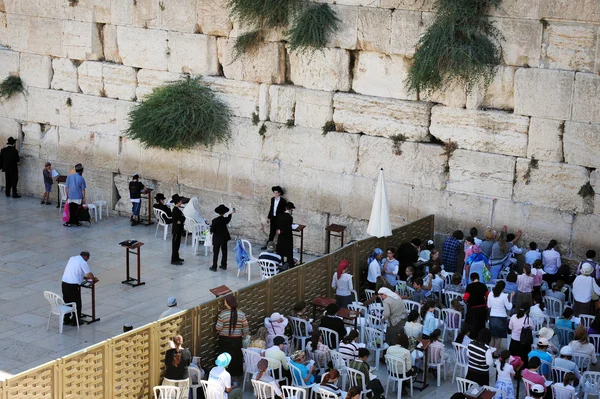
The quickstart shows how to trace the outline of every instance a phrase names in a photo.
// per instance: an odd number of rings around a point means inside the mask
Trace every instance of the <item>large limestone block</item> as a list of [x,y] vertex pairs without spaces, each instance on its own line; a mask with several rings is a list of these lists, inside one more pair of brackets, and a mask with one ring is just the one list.
[[[79,1],[76,7],[70,7],[73,12],[73,19],[89,22],[104,23],[110,23],[111,17],[111,0],[79,0]],[[57,3],[51,0],[51,2],[54,6]]]
[[362,50],[386,53],[389,53],[392,25],[392,13],[390,10],[377,8],[360,8],[358,12],[358,48]]
[[450,172],[447,187],[448,190],[465,193],[480,195],[489,197],[511,199],[514,174],[515,158],[502,155],[484,153],[458,149],[452,155],[449,161]]
[[168,51],[167,38],[167,32],[149,29],[120,26],[117,29],[117,38],[119,53],[125,65],[129,66],[159,70],[167,70],[168,66],[168,60],[167,55]]
[[281,163],[277,162],[257,160],[254,160],[254,169],[253,173],[254,185],[254,198],[258,200],[263,196],[271,194],[270,189],[274,184],[281,185],[280,178]]
[[[530,160],[521,158],[517,160],[516,175],[516,182],[514,186],[514,201],[531,203],[535,205],[549,207],[564,211],[582,212],[586,210],[582,197],[578,195],[579,188],[589,182],[589,171],[583,167],[559,163],[539,162],[537,169],[530,168]],[[528,183],[523,177],[529,168],[530,169],[530,175]]]
[[429,94],[424,93],[419,97],[423,101],[427,101],[444,105],[448,107],[463,108],[466,106],[467,96],[465,85],[454,83],[448,86]]
[[423,11],[432,11],[433,9],[434,0],[380,0],[381,2],[380,6],[383,8],[387,8],[404,10]]
[[103,63],[102,67],[102,71],[104,92],[107,97],[125,100],[134,100],[136,97],[137,73],[134,68],[121,65],[117,65],[108,63]]
[[109,24],[103,26],[102,35],[103,53],[106,61],[118,63],[123,63],[119,53],[117,38],[117,26]]
[[[31,18],[27,16],[12,14],[3,14],[3,23],[0,27],[0,31],[2,34],[0,43],[5,46],[17,51],[29,51],[29,39]],[[58,24],[59,30],[55,32],[51,34],[57,34],[60,38],[60,24]],[[52,25],[51,27],[55,28],[58,26]]]
[[73,92],[79,92],[77,68],[70,59],[64,58],[57,58],[52,61],[52,65],[54,73],[52,79],[51,88],[57,90],[61,90]]
[[253,182],[253,159],[240,157],[229,157],[229,167],[227,192],[234,195],[248,198],[252,196],[254,191]]
[[[28,120],[28,99],[23,93],[19,93],[14,95],[8,100],[0,102],[0,117],[4,117],[13,118],[21,120]],[[31,92],[29,89],[28,91],[29,95]]]
[[64,29],[71,21],[64,21],[65,26],[63,26],[63,21],[56,19],[43,18],[35,17],[31,17],[28,25],[29,31],[27,36],[28,40],[27,48],[23,50],[44,55],[61,56],[65,56],[63,50],[63,42],[66,38]]
[[148,28],[159,28],[161,19],[160,0],[138,0],[134,1],[111,0],[111,23],[114,25],[125,25]]
[[551,70],[524,68],[519,68],[515,74],[515,114],[535,116],[544,118],[568,120],[571,115],[571,110],[572,96],[575,74],[574,72]]
[[594,213],[599,214],[600,214],[600,172],[599,170],[595,170],[591,172],[590,177],[590,182],[595,192],[594,199]]
[[70,110],[70,127],[76,129],[92,132],[110,135],[116,135],[116,100],[100,97],[78,94],[71,95],[72,103]]
[[[0,136],[2,139],[2,143],[6,143],[6,140],[10,137],[18,138],[21,137],[22,124],[13,119],[8,118],[0,117]],[[25,130],[23,127],[23,131]]]
[[4,80],[6,78],[11,75],[19,75],[19,52],[4,49],[0,49],[0,80]]
[[600,215],[598,214],[585,215],[581,214],[577,214],[574,218],[572,233],[573,250],[572,255],[576,260],[586,259],[585,254],[589,249],[598,249],[598,241],[596,233],[600,224]]
[[215,37],[206,35],[169,32],[168,37],[169,53],[168,68],[169,72],[180,73],[188,73],[196,75],[219,75],[219,68],[217,54],[217,41]]
[[[346,49],[357,49],[358,31],[358,19],[359,9],[356,7],[341,5],[330,5],[339,20],[337,29],[330,34],[327,47],[334,47]],[[338,1],[337,4],[341,4]]]
[[140,172],[142,148],[140,142],[126,137],[120,137],[120,147],[118,161],[118,169],[120,173],[130,175]]
[[541,0],[531,0],[527,1],[517,0],[503,0],[501,5],[498,7],[490,7],[489,14],[497,17],[508,18],[531,19],[538,20],[538,9]]
[[295,126],[304,126],[317,129],[322,128],[326,122],[331,121],[333,117],[333,94],[329,92],[305,89],[296,89],[295,122]]
[[527,157],[550,162],[561,162],[563,158],[563,139],[564,121],[532,117],[530,123],[529,131],[528,133],[529,137],[527,151]]
[[101,62],[85,61],[77,68],[78,76],[78,83],[80,88],[83,93],[97,96],[101,96],[104,90],[102,73],[103,67]]
[[103,50],[101,40],[101,32],[95,23],[76,21],[63,21],[62,38],[62,56],[69,58],[83,60],[95,60],[103,58]]
[[213,36],[222,36],[227,37],[232,29],[232,23],[229,16],[229,11],[226,4],[226,0],[197,0],[196,9],[198,18],[197,23],[197,28],[200,33]]
[[22,135],[14,136],[12,137],[22,137],[20,152],[19,151],[20,156],[29,156],[38,159],[40,158],[40,140],[42,136],[42,125],[35,123],[26,123],[21,126],[21,131]]
[[177,158],[178,152],[175,152],[152,148],[146,148],[142,147],[140,173],[144,178],[158,180],[171,184],[172,183],[177,183],[178,176],[177,171],[177,162],[172,161]]
[[358,54],[353,76],[352,89],[357,93],[375,96],[386,97],[408,100],[416,100],[416,95],[407,91],[405,84],[405,79],[407,78],[410,61],[402,56],[392,55],[387,55],[379,53],[362,51]]
[[[330,213],[345,215],[356,218],[369,220],[373,202],[373,192],[374,194],[377,179],[375,178],[352,175],[346,175],[342,176],[337,176],[336,182],[332,182],[332,188],[338,192],[338,199],[330,198],[336,205],[341,207],[341,209]],[[410,197],[410,189],[406,189],[404,195],[401,201],[407,204]],[[397,204],[398,199],[388,192],[388,204],[391,203]],[[395,187],[399,186],[408,187],[408,186],[393,183]],[[389,184],[385,186],[389,189]]]
[[347,91],[351,88],[350,73],[350,55],[348,51],[341,49],[336,49],[326,48],[321,51],[316,51],[311,54],[305,54],[297,52],[289,52],[289,78],[294,84],[308,88],[330,91]]
[[260,84],[227,79],[219,77],[204,77],[203,82],[214,91],[217,97],[229,106],[232,115],[242,117],[250,118],[254,112],[261,114],[259,106],[259,98]]
[[540,0],[539,18],[547,18],[596,22],[600,22],[600,3],[595,0],[583,0],[575,2],[567,0]]
[[512,66],[499,66],[496,71],[494,77],[489,86],[480,85],[474,88],[472,92],[467,95],[466,107],[469,109],[490,108],[495,109],[510,110],[514,110],[514,76],[517,68]]
[[267,129],[264,138],[262,156],[263,160],[280,160],[286,164],[341,173],[354,173],[358,161],[356,156],[358,148],[359,136],[352,134],[332,132],[323,137],[321,130],[301,127],[288,128],[288,126],[266,123]]
[[281,168],[281,180],[285,182],[287,198],[293,198],[294,203],[301,204],[303,209],[339,214],[342,210],[341,204],[343,195],[339,195],[343,192],[342,176],[338,173],[329,171],[316,170],[307,168],[299,168],[293,165],[289,165],[284,163]]
[[225,77],[229,79],[242,80],[260,83],[275,83],[279,84],[285,82],[285,49],[282,43],[264,43],[251,54],[242,54],[235,60],[235,52],[234,48],[235,40],[231,39],[219,38],[217,42],[218,48],[218,60],[222,64]]
[[252,124],[251,119],[245,118],[233,117],[230,125],[231,139],[226,143],[215,145],[209,150],[213,153],[220,153],[225,155],[229,155],[233,157],[242,157],[250,159],[260,159],[263,141],[262,138],[258,133],[258,127]]
[[163,71],[158,71],[147,69],[142,69],[138,71],[137,78],[138,85],[137,86],[136,93],[137,99],[144,99],[147,95],[151,93],[154,88],[161,86],[169,82],[176,81],[182,78],[180,74]]
[[[216,154],[205,152],[198,152],[194,154],[190,154],[180,158],[183,160],[178,166],[178,182],[189,187],[199,188],[218,191],[224,193],[228,191],[229,156],[225,154]],[[215,212],[211,210],[207,215],[211,215]],[[156,176],[160,176],[159,172]]]
[[[386,138],[364,135],[360,137],[358,175],[375,179],[379,174],[380,168],[384,168],[386,181],[439,189],[443,187],[444,159],[440,156],[443,150],[439,145],[405,142],[401,144],[402,155],[394,155],[391,140]],[[328,133],[328,137],[335,133]]]
[[333,119],[336,124],[341,126],[344,131],[355,133],[363,133],[371,135],[387,137],[398,134],[402,134],[410,141],[420,141],[425,140],[428,134],[429,121],[431,113],[431,103],[413,102],[384,98],[342,93],[335,93],[334,98],[334,112]]
[[51,124],[49,125],[69,127],[69,116],[71,108],[67,106],[67,99],[74,94],[72,93],[54,90],[50,90],[28,87],[27,115],[26,119],[33,122]]
[[49,56],[35,55],[37,54],[20,53],[20,76],[23,81],[25,86],[30,86],[48,89],[50,86],[53,76],[52,61]]
[[572,119],[578,121],[585,122],[600,123],[600,78],[597,74],[583,73],[576,73],[575,86],[573,100]]
[[596,51],[598,31],[598,26],[589,24],[550,22],[544,32],[542,47],[542,64],[545,68],[556,69],[563,69],[583,71],[594,71],[594,64],[596,56]]
[[128,129],[129,125],[129,114],[138,103],[134,102],[124,101],[116,101],[116,135],[123,135],[126,130]]
[[567,163],[575,165],[579,165],[594,168],[600,168],[600,124],[591,124],[566,121],[564,128],[564,134],[563,138],[564,148],[564,158]]
[[528,65],[532,67],[537,67],[540,59],[540,46],[542,38],[542,25],[537,20],[525,20],[506,18],[492,18],[493,22],[503,35],[505,40],[503,40],[501,45],[503,62],[507,65],[519,66]]
[[392,14],[390,45],[389,50],[390,54],[397,54],[410,56],[414,54],[417,45],[421,36],[425,31],[427,27],[433,20],[433,14],[429,13],[425,13],[418,11],[411,11],[395,9]]
[[476,151],[517,156],[525,156],[527,152],[529,118],[498,111],[482,111],[468,110],[439,106],[435,106],[432,110],[430,131],[433,136],[445,142],[451,140],[457,144],[459,148]]
[[83,162],[85,167],[92,169],[94,168],[112,170],[117,170],[117,159],[119,144],[118,137],[81,130],[61,127],[59,133],[58,161],[62,163],[73,165],[79,162]]
[[269,121],[277,123],[287,123],[288,120],[293,120],[296,104],[296,93],[297,89],[293,86],[285,85],[270,85],[269,90],[270,105],[269,112]]
[[161,9],[161,15],[160,19],[161,23],[161,29],[166,30],[190,33],[194,33],[197,21],[196,10],[196,0],[180,0],[176,1],[163,1],[158,4]]

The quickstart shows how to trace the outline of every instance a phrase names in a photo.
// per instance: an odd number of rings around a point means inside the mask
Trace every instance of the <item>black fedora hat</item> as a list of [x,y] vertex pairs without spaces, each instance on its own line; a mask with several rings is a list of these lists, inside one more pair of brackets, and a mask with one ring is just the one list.
[[166,198],[163,193],[157,193],[155,197],[154,197],[156,201],[165,200]]
[[276,192],[276,191],[280,193],[282,195],[284,195],[284,192],[281,186],[274,186],[271,188],[272,192]]
[[176,204],[180,201],[183,203],[187,203],[189,200],[190,199],[182,196],[177,195],[179,194],[174,194],[171,199],[172,203]]
[[292,202],[287,202],[286,204],[286,208],[287,210],[296,209],[294,203]]
[[220,204],[219,206],[215,208],[215,213],[219,214],[220,215],[227,213],[230,209],[226,206],[224,204]]
[[12,137],[9,137],[7,141],[7,144],[11,145],[15,144],[17,140]]

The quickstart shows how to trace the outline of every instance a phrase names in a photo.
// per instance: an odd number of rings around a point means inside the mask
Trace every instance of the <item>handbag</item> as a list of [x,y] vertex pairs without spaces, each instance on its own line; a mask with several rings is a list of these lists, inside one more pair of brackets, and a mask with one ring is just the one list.
[[492,278],[491,272],[484,264],[483,273],[482,271],[483,277],[483,279],[485,283],[488,283]]
[[69,204],[67,203],[64,204],[64,205],[62,218],[63,222],[69,222],[70,218]]
[[523,327],[521,331],[520,338],[519,340],[522,346],[529,348],[533,342],[533,337],[532,328],[526,325],[524,325],[528,322],[529,318],[528,315],[525,319]]
[[213,234],[211,233],[207,233],[204,242],[204,246],[208,247],[212,247],[213,246],[213,242],[212,237],[213,239]]

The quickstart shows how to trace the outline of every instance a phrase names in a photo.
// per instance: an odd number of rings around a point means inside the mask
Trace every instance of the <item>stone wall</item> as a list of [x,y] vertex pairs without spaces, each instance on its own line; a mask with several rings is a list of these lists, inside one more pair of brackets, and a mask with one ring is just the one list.
[[[600,223],[600,125],[600,3],[596,1],[536,0],[504,0],[502,9],[490,13],[506,39],[502,44],[502,62],[490,87],[469,93],[457,86],[421,99],[406,90],[404,83],[416,43],[434,16],[429,0],[329,0],[342,22],[325,50],[309,54],[290,53],[281,32],[270,32],[257,52],[234,59],[231,47],[242,29],[232,20],[222,0],[79,0],[74,7],[65,0],[0,0],[0,79],[18,72],[28,91],[0,104],[0,139],[17,136],[22,155],[20,188],[23,193],[38,194],[42,191],[41,168],[47,159],[64,173],[76,162],[85,163],[88,185],[101,190],[117,211],[128,211],[126,180],[135,171],[160,192],[199,196],[205,218],[212,218],[214,206],[222,202],[238,208],[231,226],[238,235],[261,241],[265,236],[270,186],[280,184],[287,190],[286,197],[296,203],[295,220],[306,225],[306,250],[320,253],[324,248],[324,228],[329,222],[347,225],[350,240],[364,237],[379,168],[385,168],[393,226],[398,226],[435,212],[437,232],[442,234],[461,228],[507,225],[525,230],[524,243],[535,239],[541,246],[554,237],[566,257],[580,258],[587,248],[595,246]],[[176,152],[145,149],[123,136],[129,110],[160,84],[179,78],[183,74],[198,74],[233,110],[232,141],[227,145]],[[597,191],[595,197],[582,198],[577,192],[589,182]],[[448,156],[441,143],[454,141],[459,148]],[[333,120],[337,130],[323,135],[321,127]],[[391,138],[399,133],[406,138],[396,151]],[[261,120],[257,126],[252,123],[253,113]],[[263,123],[267,133],[258,134]]]

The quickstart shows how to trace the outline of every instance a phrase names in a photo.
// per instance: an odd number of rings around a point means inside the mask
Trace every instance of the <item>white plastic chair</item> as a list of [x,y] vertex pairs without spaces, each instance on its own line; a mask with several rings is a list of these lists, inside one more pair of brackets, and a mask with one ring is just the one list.
[[242,351],[245,369],[244,377],[243,382],[242,391],[245,391],[245,387],[247,376],[250,375],[250,380],[254,374],[258,371],[257,363],[261,360],[261,356],[257,353],[248,349],[242,348]]
[[[311,339],[311,335],[309,333],[309,324],[307,320],[306,320],[290,316],[288,318],[292,324],[293,331],[292,340],[296,348],[301,350],[305,350],[306,346],[306,342]],[[298,342],[300,346],[296,346],[296,342]]]
[[564,369],[559,367],[555,367],[553,366],[551,371],[552,377],[552,381],[559,382],[565,381],[564,380],[564,376],[571,370]]
[[412,310],[417,310],[420,314],[421,308],[421,304],[417,302],[410,300],[404,300],[404,303],[406,308],[409,314]]
[[278,270],[277,263],[277,262],[271,260],[263,259],[259,259],[258,262],[261,272],[261,280],[269,279],[270,278],[276,275]]
[[375,293],[375,291],[370,289],[365,289],[365,296],[367,301],[371,299]]
[[348,305],[348,309],[359,313],[359,316],[357,320],[357,326],[359,333],[359,338],[360,342],[364,342],[364,327],[367,326],[367,317],[368,311],[367,307],[353,303],[353,304]]
[[358,386],[361,390],[361,394],[360,399],[369,397],[367,395],[372,393],[372,390],[366,388],[365,379],[365,375],[361,371],[354,369],[350,367],[347,367],[347,370],[351,386]]
[[446,303],[447,307],[448,306],[451,304],[452,300],[457,299],[461,302],[463,298],[463,294],[457,292],[451,291],[444,291],[444,295]]
[[339,399],[337,395],[333,393],[333,392],[321,387],[318,387],[318,391],[317,392],[320,396],[321,399]]
[[[371,314],[367,314],[365,320],[365,327],[369,327],[377,329],[383,331],[385,331],[385,323],[380,316],[375,315]],[[362,340],[361,338],[361,342],[365,342]]]
[[413,287],[407,286],[406,285],[405,292],[406,290],[406,295],[411,298],[414,296],[415,290]]
[[533,321],[534,325],[533,329],[535,333],[536,332],[538,331],[543,327],[550,327],[550,317],[546,315],[540,318],[532,318],[531,320]]
[[254,394],[257,399],[275,399],[275,391],[270,383],[266,383],[261,381],[251,380],[252,385],[254,389]]
[[459,377],[463,369],[465,377],[468,370],[468,351],[467,346],[454,342],[452,342],[453,348],[454,346],[456,356],[456,360],[454,366],[453,374],[452,379],[452,383],[454,383],[457,368],[459,368]]
[[484,385],[483,388],[489,391],[496,393],[497,394],[493,397],[496,399],[508,399],[506,392],[503,391],[494,387],[486,385]]
[[179,387],[169,386],[154,386],[153,389],[154,395],[154,399],[179,399],[180,389]]
[[47,299],[51,306],[49,314],[47,326],[47,330],[49,329],[50,321],[52,314],[59,316],[59,333],[62,334],[63,330],[63,320],[65,315],[70,314],[74,314],[76,319],[77,327],[79,330],[79,324],[77,310],[75,302],[65,303],[62,297],[55,293],[48,291],[44,291],[44,297]]
[[560,319],[563,309],[563,303],[559,299],[552,297],[548,296],[544,296],[543,299],[545,306],[546,312],[548,316],[556,321],[559,317]]
[[439,388],[440,384],[441,369],[443,368],[444,377],[444,381],[448,380],[447,379],[446,372],[446,363],[444,357],[445,352],[444,347],[434,347],[430,345],[428,348],[428,368],[435,368],[437,371],[437,385]]
[[390,382],[392,382],[392,391],[396,382],[398,384],[397,395],[397,399],[401,399],[402,393],[401,385],[403,381],[410,381],[410,396],[413,397],[413,378],[406,375],[406,363],[403,359],[387,355],[386,354],[385,359],[387,367],[387,379],[385,387],[385,395],[388,399],[388,387]]
[[67,200],[66,189],[66,185],[62,183],[59,183],[58,186],[60,195],[59,206],[59,213],[61,213],[63,212],[64,204]]
[[600,356],[600,334],[590,334],[588,337],[591,343],[594,345],[596,354],[598,356]]
[[575,399],[576,397],[576,391],[574,390],[569,389],[565,387],[560,387],[556,384],[552,384],[551,387],[552,389],[553,399]]
[[287,377],[283,376],[282,368],[282,364],[279,360],[275,359],[267,358],[263,357],[263,359],[266,359],[268,363],[268,367],[272,370],[273,374],[273,376],[278,383],[284,382],[287,383]]
[[[244,248],[250,259],[248,260],[246,264],[245,271],[248,277],[248,281],[250,281],[251,277],[251,265],[258,262],[258,258],[256,258],[253,254],[252,249],[252,245],[248,240],[242,239],[241,241]],[[240,271],[238,268],[238,272],[237,276],[239,277],[240,273]]]
[[587,328],[589,328],[594,319],[594,316],[590,315],[582,314],[579,317],[580,321],[580,325],[582,325]]
[[353,300],[352,304],[362,305],[362,304],[358,299],[358,294],[356,290],[351,290],[351,294],[353,298]]
[[457,392],[460,392],[465,394],[469,393],[470,389],[475,386],[479,386],[476,382],[462,378],[458,377],[456,378],[457,384]]
[[[199,369],[195,367],[188,367],[189,381],[189,386],[192,390],[192,397],[193,399],[197,399],[197,389],[200,388],[201,374],[200,369]],[[197,382],[198,383],[194,384],[193,383],[194,378]]]
[[168,220],[167,214],[163,211],[159,209],[155,208],[153,208],[154,217],[155,217],[157,225],[156,229],[155,236],[156,237],[158,233],[159,227],[162,226],[164,230],[163,239],[166,240],[167,238],[168,229],[170,225],[166,223],[167,218]]
[[456,339],[462,327],[462,313],[458,311],[451,309],[441,309],[441,317],[444,323],[442,339],[445,341],[448,332],[453,332],[453,341]]
[[445,286],[448,285],[450,285],[452,282],[452,278],[454,274],[455,273],[447,273],[445,277],[444,278],[444,282]]
[[340,341],[339,336],[337,332],[331,329],[323,327],[319,327],[321,334],[323,344],[327,346],[331,349],[337,349]]
[[[551,369],[552,371],[552,363],[544,360],[540,359],[540,368],[538,371],[539,374],[543,376],[548,380],[552,380]],[[546,372],[544,373],[541,371],[545,370]]]
[[[203,234],[209,230],[208,226],[204,223],[199,223],[193,219],[189,218],[185,220],[185,230],[192,234],[192,242],[193,254],[197,255],[200,244],[204,244],[207,236]],[[203,245],[205,252],[204,256],[208,256],[208,247]]]
[[533,382],[524,378],[522,378],[523,383],[525,388],[526,394],[528,397],[530,394],[530,390],[533,385],[535,385]]
[[109,210],[107,202],[104,197],[104,194],[102,190],[96,189],[98,190],[93,190],[91,200],[92,198],[92,202],[98,209],[99,219],[102,220],[102,215],[104,208],[106,211],[106,216],[108,219],[109,215]]
[[301,371],[290,362],[289,366],[292,377],[293,385],[306,391],[310,399],[313,395],[313,387],[317,386],[317,383],[309,384],[305,383],[301,376]]
[[85,206],[87,207],[90,214],[90,218],[93,216],[96,223],[98,222],[98,214],[96,205],[93,203],[86,203]]
[[346,385],[348,373],[347,374],[348,360],[337,351],[335,350],[330,350],[330,354],[333,367],[339,371],[342,382],[341,389],[345,389]]
[[576,363],[576,364],[581,372],[585,371],[589,368],[591,360],[591,356],[587,355],[581,355],[573,354],[571,360]]
[[379,329],[371,327],[365,327],[365,338],[366,348],[375,353],[375,369],[379,369],[379,361],[381,352],[387,350],[389,346],[385,341],[385,335],[383,331]]
[[315,368],[320,370],[320,374],[323,375],[323,373],[327,370],[328,366],[328,358],[326,352],[319,350],[312,350],[308,352],[309,354],[310,359],[315,361]]
[[223,386],[219,383],[215,381],[207,380],[201,380],[200,383],[202,387],[204,393],[205,399],[224,399],[224,391]]
[[600,397],[600,372],[596,371],[585,371],[582,375],[580,382],[581,391],[583,392],[583,399],[587,399],[589,395],[596,396]]
[[306,392],[304,389],[296,387],[285,385],[287,386],[281,386],[282,392],[283,392],[286,399],[306,399]]
[[563,346],[569,345],[569,344],[573,339],[575,331],[573,329],[557,326],[555,326],[555,329],[559,344],[559,345],[562,349]]

